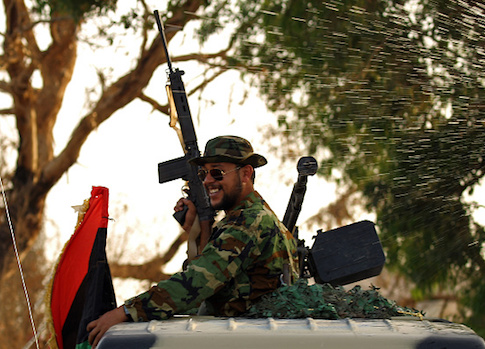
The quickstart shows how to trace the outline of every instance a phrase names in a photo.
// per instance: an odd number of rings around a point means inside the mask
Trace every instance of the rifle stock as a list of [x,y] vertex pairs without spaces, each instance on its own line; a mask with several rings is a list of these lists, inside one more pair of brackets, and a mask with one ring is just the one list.
[[[201,228],[200,235],[200,250],[204,247],[208,240],[212,223],[215,213],[214,209],[211,207],[209,197],[202,183],[197,174],[198,170],[198,166],[190,163],[188,160],[201,156],[197,143],[197,139],[191,115],[187,97],[182,79],[184,72],[178,69],[173,69],[168,52],[166,39],[163,27],[157,9],[154,13],[162,41],[168,66],[168,84],[169,90],[168,96],[170,105],[175,107],[176,116],[178,119],[185,156],[181,157],[158,164],[159,179],[159,183],[163,183],[180,178],[184,180],[188,183],[188,197],[196,206]],[[175,213],[174,216],[181,225],[184,225],[186,209],[183,211]],[[174,111],[170,110],[173,118]],[[176,123],[172,120],[171,125]],[[189,259],[196,257],[192,255]]]

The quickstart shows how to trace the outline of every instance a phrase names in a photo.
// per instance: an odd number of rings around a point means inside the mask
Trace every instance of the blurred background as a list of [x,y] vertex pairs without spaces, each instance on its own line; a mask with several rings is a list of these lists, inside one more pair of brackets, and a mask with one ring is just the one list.
[[[181,269],[186,250],[183,235],[171,214],[184,184],[181,180],[158,184],[157,163],[184,155],[175,131],[170,128],[165,88],[167,64],[152,11],[159,10],[166,29],[173,66],[186,72],[183,77],[200,147],[217,135],[232,134],[248,138],[257,152],[265,155],[270,164],[257,170],[256,187],[282,220],[297,175],[296,164],[300,156],[313,155],[319,162],[319,172],[308,180],[308,189],[298,223],[300,235],[310,246],[317,229],[328,230],[367,218],[375,222],[387,259],[383,274],[359,284],[378,286],[383,295],[401,304],[422,310],[429,316],[465,323],[484,337],[485,331],[483,308],[485,301],[485,222],[484,157],[485,7],[481,2],[446,0],[372,1],[356,0],[322,1],[305,0],[231,1],[176,0],[170,1],[50,1],[4,1],[1,12],[0,147],[0,173],[40,337],[45,341],[45,288],[61,250],[73,232],[78,216],[72,208],[90,196],[91,186],[106,186],[110,191],[110,218],[107,250],[118,302],[141,292],[154,283]],[[0,348],[31,347],[32,331],[12,245],[12,233],[2,200],[0,222],[1,290]]]

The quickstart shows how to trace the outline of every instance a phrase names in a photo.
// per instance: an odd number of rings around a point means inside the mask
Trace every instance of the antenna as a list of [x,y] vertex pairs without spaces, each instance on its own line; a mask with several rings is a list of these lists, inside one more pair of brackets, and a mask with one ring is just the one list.
[[37,349],[39,349],[39,341],[37,332],[32,311],[31,301],[30,300],[22,266],[21,261],[18,250],[13,226],[10,215],[6,194],[2,179],[0,176],[0,183],[1,193],[3,197],[4,204],[6,216],[10,231],[15,255],[19,270],[23,290],[27,305],[29,316],[34,337]]

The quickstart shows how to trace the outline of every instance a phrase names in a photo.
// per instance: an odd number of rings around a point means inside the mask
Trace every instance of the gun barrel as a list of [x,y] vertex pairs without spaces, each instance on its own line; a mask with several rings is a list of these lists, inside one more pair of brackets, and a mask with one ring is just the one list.
[[289,231],[293,233],[296,225],[296,222],[301,211],[303,201],[306,191],[307,178],[309,175],[313,175],[317,172],[318,166],[316,159],[310,156],[306,156],[299,159],[297,166],[298,176],[297,182],[294,185],[290,198],[282,223],[286,226]]
[[165,54],[167,61],[168,67],[170,72],[173,72],[172,66],[168,51],[167,42],[162,22],[161,22],[158,10],[154,10],[155,19],[161,36]]
[[297,166],[297,170],[300,176],[306,176],[313,175],[317,172],[318,168],[318,164],[315,158],[311,156],[307,156],[305,157],[301,157],[298,162]]

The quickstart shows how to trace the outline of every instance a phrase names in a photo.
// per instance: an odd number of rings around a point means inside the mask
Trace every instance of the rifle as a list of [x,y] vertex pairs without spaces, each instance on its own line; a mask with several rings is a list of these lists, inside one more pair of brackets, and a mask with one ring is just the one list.
[[317,235],[313,237],[315,241],[311,249],[305,246],[305,241],[298,238],[298,228],[296,224],[306,191],[307,177],[316,173],[318,168],[317,161],[312,157],[301,157],[297,164],[298,178],[295,184],[282,222],[293,235],[297,241],[297,250],[299,263],[300,277],[308,278],[313,277],[317,283],[329,283],[333,285],[344,285],[379,275],[385,263],[385,256],[379,239],[376,232],[374,223],[367,221],[362,221],[327,231],[318,230]]
[[[200,152],[197,143],[197,139],[189,107],[182,76],[185,73],[177,68],[173,69],[171,61],[169,56],[165,32],[157,10],[154,13],[157,24],[162,40],[168,67],[168,81],[166,87],[170,108],[170,126],[176,128],[177,120],[180,127],[178,133],[185,155],[181,157],[158,164],[159,183],[164,183],[176,179],[181,178],[187,182],[188,188],[183,191],[187,193],[187,197],[196,205],[199,224],[194,223],[192,230],[189,234],[188,247],[188,259],[190,260],[198,254],[197,247],[195,240],[199,238],[199,245],[200,251],[204,247],[208,240],[211,232],[211,228],[215,213],[214,209],[211,207],[208,195],[200,179],[197,174],[198,170],[198,166],[188,162],[188,160],[200,156]],[[185,216],[188,208],[186,206],[183,211],[174,213],[175,218],[182,226],[185,220]]]

